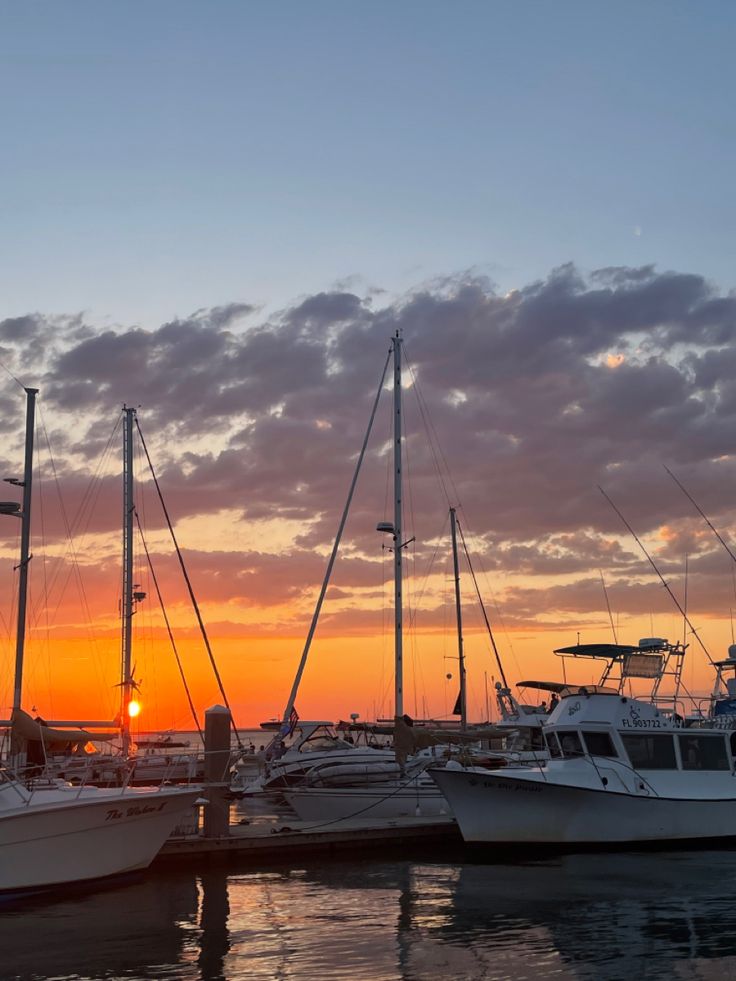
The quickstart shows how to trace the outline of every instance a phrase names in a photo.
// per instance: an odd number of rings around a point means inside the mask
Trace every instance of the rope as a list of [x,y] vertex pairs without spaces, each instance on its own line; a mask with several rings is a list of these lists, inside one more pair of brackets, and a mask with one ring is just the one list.
[[4,363],[0,361],[0,366],[15,383],[25,392],[26,388]]
[[508,684],[494,636],[484,605],[470,556],[467,547],[461,525],[458,520],[457,526],[461,539],[468,565],[475,588],[482,613],[491,642],[496,660],[503,683],[504,688],[508,689]]
[[287,723],[294,708],[297,693],[306,664],[313,637],[315,632],[344,529],[372,429],[393,348],[391,348],[386,358],[377,392],[374,400],[370,417],[356,465],[335,539],[309,629],[295,678],[284,713],[283,721]]
[[136,509],[134,513],[150,573],[157,595],[168,634],[193,718],[202,743],[204,744],[204,736],[192,698],[170,624],[156,574],[153,565],[145,537],[144,537],[140,519]]
[[[358,810],[347,815],[312,825],[304,829],[306,831],[311,831],[345,821],[351,820],[368,811],[391,799],[415,782],[415,787],[417,806],[419,805],[419,788],[416,782],[423,771],[422,770],[407,779],[405,783],[400,783],[395,790],[376,801],[374,801]],[[295,786],[294,790],[298,795],[300,788]],[[304,787],[307,791],[312,788]]]
[[167,524],[195,613],[212,669],[225,705],[230,714],[230,719],[239,749],[243,750],[244,746],[234,720],[233,715],[213,653],[202,617],[174,530],[147,447],[138,419],[136,414],[135,420],[136,426],[157,493]]

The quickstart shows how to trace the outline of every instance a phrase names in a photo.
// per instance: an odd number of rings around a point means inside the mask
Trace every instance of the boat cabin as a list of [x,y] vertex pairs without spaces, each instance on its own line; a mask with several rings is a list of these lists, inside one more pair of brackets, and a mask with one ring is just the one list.
[[552,714],[544,730],[544,742],[552,761],[595,757],[618,761],[637,770],[733,771],[736,754],[736,732],[684,728],[679,720],[663,713],[655,705],[620,695],[618,691],[597,686],[588,686],[562,691],[560,704]]

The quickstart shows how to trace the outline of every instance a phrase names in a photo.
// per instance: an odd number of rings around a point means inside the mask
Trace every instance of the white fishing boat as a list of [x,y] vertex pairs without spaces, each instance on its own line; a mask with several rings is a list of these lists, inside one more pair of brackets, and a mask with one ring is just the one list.
[[0,768],[0,892],[18,892],[101,879],[147,868],[177,825],[190,820],[193,807],[200,793],[197,787],[126,788],[107,790],[94,787],[81,788],[59,782],[28,788],[5,768]]
[[430,772],[449,802],[465,840],[473,843],[578,845],[736,838],[736,781],[734,774],[736,735],[716,729],[686,729],[678,715],[661,710],[655,703],[627,697],[614,689],[594,686],[565,689],[543,732],[549,758],[535,766],[508,766],[497,772],[452,762],[443,768],[433,768]]

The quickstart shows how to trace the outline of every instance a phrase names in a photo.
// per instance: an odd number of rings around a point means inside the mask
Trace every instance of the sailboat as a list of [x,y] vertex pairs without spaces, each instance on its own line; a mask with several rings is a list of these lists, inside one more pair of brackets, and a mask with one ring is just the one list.
[[[427,773],[426,768],[437,760],[434,749],[413,754],[408,761],[394,752],[367,760],[356,767],[350,753],[327,760],[310,769],[298,786],[288,788],[284,794],[289,804],[303,820],[329,820],[356,817],[436,817],[450,814],[447,802]],[[392,541],[394,601],[394,699],[395,731],[405,722],[403,691],[403,552],[409,542],[403,540],[402,455],[402,338],[398,330],[393,338],[378,393],[380,395],[389,361],[393,359],[393,476],[394,510],[392,522],[379,522],[377,531],[389,535]],[[309,635],[285,716],[293,709],[296,692],[344,523],[370,430],[370,423],[365,439]],[[463,729],[466,724],[465,672],[460,614],[455,509],[450,508],[456,586],[460,680],[460,712]],[[371,423],[375,414],[375,403]]]
[[[178,823],[188,816],[201,791],[197,787],[117,788],[75,787],[63,781],[47,781],[34,786],[21,780],[10,766],[0,767],[0,893],[43,889],[59,885],[106,878],[147,867]],[[15,669],[13,692],[13,714],[16,719],[29,718],[22,710],[22,691],[30,546],[33,447],[36,389],[26,388],[26,419],[23,500],[20,510],[14,502],[0,503],[0,514],[19,516],[22,522]],[[44,746],[56,736],[55,731],[39,723],[40,740]],[[16,759],[21,755],[16,744],[14,748]]]
[[[203,777],[203,758],[186,742],[174,741],[171,736],[136,739],[131,732],[131,712],[139,710],[140,682],[135,679],[135,665],[133,659],[133,619],[146,595],[134,581],[134,517],[136,513],[134,486],[133,426],[137,418],[137,409],[123,405],[122,475],[123,485],[121,643],[121,680],[115,687],[120,688],[120,707],[117,724],[120,745],[116,751],[100,753],[88,757],[78,752],[69,753],[70,740],[57,739],[60,753],[45,752],[43,761],[46,771],[74,783],[84,782],[101,785],[119,784],[126,780],[129,784],[145,785],[164,780],[168,782],[192,782]],[[76,741],[86,742],[110,741],[114,736],[95,734]]]

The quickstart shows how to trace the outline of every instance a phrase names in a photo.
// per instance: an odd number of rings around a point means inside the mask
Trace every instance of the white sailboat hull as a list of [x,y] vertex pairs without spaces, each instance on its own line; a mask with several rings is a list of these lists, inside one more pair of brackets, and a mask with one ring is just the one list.
[[420,788],[372,785],[363,787],[297,788],[283,793],[287,801],[302,821],[319,821],[356,818],[371,818],[390,819],[404,817],[426,817],[451,816],[451,811],[446,799],[437,788],[426,786]]
[[0,891],[32,889],[103,878],[148,867],[176,825],[189,813],[200,793],[198,789],[164,789],[157,791],[114,793],[91,796],[89,791],[80,797],[76,791],[68,791],[66,801],[61,791],[37,792],[28,803],[6,808],[0,814]]
[[688,799],[622,792],[549,782],[515,776],[464,770],[435,770],[431,774],[450,803],[464,839],[469,843],[530,844],[605,844],[736,838],[736,796],[719,799]]

